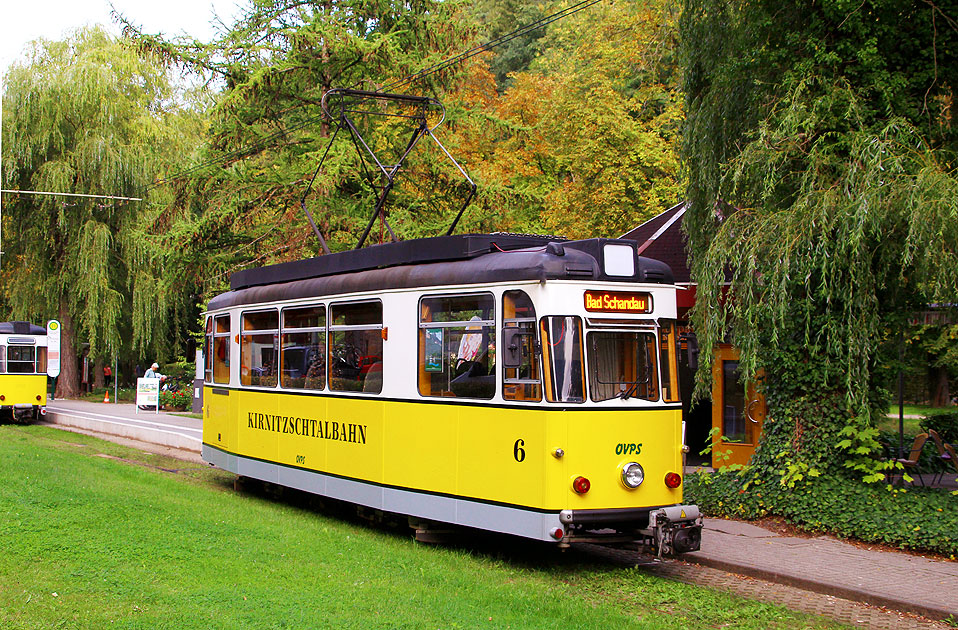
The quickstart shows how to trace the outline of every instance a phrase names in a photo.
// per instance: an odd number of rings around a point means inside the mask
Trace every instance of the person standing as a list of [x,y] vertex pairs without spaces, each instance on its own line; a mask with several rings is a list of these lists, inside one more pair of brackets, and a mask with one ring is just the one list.
[[157,378],[164,381],[166,377],[159,372],[159,364],[155,362],[148,368],[144,374],[144,378]]

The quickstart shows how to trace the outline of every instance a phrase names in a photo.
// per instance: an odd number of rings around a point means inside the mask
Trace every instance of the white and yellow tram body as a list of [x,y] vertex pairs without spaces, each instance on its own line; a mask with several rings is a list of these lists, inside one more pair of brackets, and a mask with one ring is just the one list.
[[432,522],[455,524],[565,544],[581,540],[641,541],[667,553],[697,549],[701,524],[696,506],[682,505],[683,430],[676,378],[675,291],[667,265],[637,256],[634,242],[602,239],[571,242],[507,235],[467,235],[389,244],[233,274],[231,291],[211,299],[206,317],[203,455],[206,460],[234,473]]
[[11,420],[21,422],[36,420],[45,410],[47,395],[47,332],[45,328],[21,321],[0,322],[0,420]]

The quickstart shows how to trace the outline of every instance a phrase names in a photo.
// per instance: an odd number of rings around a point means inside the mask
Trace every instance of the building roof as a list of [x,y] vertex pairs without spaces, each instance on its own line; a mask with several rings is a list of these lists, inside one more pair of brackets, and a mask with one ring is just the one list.
[[672,270],[676,284],[686,284],[691,282],[686,237],[681,227],[683,217],[688,205],[684,202],[674,206],[624,234],[619,238],[635,240],[638,244],[638,255],[665,262]]

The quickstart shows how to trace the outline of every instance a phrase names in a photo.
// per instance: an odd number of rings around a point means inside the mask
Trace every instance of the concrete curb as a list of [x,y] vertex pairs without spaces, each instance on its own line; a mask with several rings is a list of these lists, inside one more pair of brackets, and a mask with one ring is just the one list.
[[755,567],[747,564],[707,557],[697,557],[693,554],[685,554],[681,559],[686,562],[775,583],[798,588],[803,590],[909,613],[920,615],[929,619],[940,620],[957,615],[958,611],[936,606],[917,603],[909,600],[882,595],[861,589],[838,586],[772,570]]
[[45,419],[51,424],[71,427],[103,434],[108,434],[176,449],[200,453],[203,441],[166,428],[173,426],[154,420],[135,420],[143,426],[133,426],[124,423],[103,418],[93,418],[77,413],[59,410],[55,411],[48,409]]

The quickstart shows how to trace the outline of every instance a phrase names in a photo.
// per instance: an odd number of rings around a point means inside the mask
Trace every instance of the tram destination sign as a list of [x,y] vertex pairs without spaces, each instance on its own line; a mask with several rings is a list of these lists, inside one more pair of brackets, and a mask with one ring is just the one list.
[[602,291],[587,290],[584,294],[585,311],[591,312],[642,314],[652,313],[652,302],[651,295],[647,293]]

